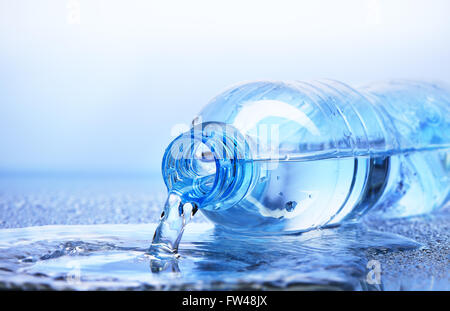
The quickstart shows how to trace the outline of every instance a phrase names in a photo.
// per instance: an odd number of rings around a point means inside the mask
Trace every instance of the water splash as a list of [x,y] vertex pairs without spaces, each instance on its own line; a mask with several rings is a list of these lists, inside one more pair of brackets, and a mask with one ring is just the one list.
[[177,252],[186,224],[188,223],[198,210],[197,206],[190,203],[183,203],[181,197],[174,193],[170,193],[165,204],[163,212],[162,211],[160,222],[154,234],[152,243],[148,251],[151,259],[150,263],[151,271],[155,273],[166,271],[179,272],[178,264],[177,261],[179,256]]

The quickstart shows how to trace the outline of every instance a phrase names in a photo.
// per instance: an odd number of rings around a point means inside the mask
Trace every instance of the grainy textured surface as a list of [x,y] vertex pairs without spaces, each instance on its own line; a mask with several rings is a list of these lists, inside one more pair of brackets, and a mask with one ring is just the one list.
[[114,178],[64,178],[58,177],[44,178],[34,177],[27,177],[0,178],[0,228],[12,228],[47,225],[114,224],[144,223],[155,222],[159,217],[165,197],[165,189],[161,178],[126,178],[122,179]]
[[391,285],[384,289],[391,290],[402,289],[406,288],[412,290],[450,290],[450,208],[447,207],[442,210],[431,215],[416,217],[405,219],[396,219],[380,221],[369,225],[379,231],[394,233],[408,237],[422,244],[423,248],[399,252],[391,252],[372,254],[368,254],[369,258],[381,261],[382,279],[385,279],[385,283]]

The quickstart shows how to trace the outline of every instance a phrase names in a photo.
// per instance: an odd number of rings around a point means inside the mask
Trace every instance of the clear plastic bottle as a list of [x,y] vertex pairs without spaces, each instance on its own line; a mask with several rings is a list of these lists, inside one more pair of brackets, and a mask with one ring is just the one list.
[[309,82],[283,82],[261,81],[238,84],[215,97],[194,120],[192,129],[176,138],[167,148],[162,165],[163,176],[169,192],[180,197],[182,202],[192,204],[216,224],[230,229],[251,232],[297,232],[357,219],[369,209],[389,217],[406,216],[428,212],[443,205],[449,200],[450,183],[450,92],[445,88],[432,84],[403,81],[397,81],[355,89],[338,82],[329,80]]

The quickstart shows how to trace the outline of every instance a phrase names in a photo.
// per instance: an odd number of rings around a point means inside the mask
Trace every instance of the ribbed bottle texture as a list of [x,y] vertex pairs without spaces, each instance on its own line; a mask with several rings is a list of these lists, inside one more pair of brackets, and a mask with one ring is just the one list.
[[[201,211],[218,225],[237,230],[256,232],[275,232],[300,231],[357,219],[368,210],[389,217],[412,215],[427,212],[448,202],[450,166],[450,97],[447,89],[433,84],[401,81],[372,85],[355,89],[335,81],[293,82],[279,82],[257,81],[234,86],[213,99],[197,117],[198,123],[191,131],[180,136],[167,149],[163,162],[163,174],[169,191],[177,191],[188,200],[197,202]],[[174,154],[179,154],[180,145],[184,151],[183,166]],[[196,196],[191,195],[200,185],[204,191]],[[209,167],[200,171],[198,167]]]

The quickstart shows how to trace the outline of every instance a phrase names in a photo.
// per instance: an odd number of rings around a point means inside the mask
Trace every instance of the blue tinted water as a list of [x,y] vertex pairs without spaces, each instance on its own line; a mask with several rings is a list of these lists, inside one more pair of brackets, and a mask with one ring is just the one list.
[[[222,206],[218,210],[202,209],[200,204],[200,211],[216,224],[227,229],[244,231],[248,234],[260,234],[298,232],[350,222],[357,220],[369,209],[381,218],[402,217],[428,213],[444,204],[448,198],[450,166],[448,160],[450,152],[446,149],[438,149],[398,154],[384,157],[371,157],[341,158],[300,161],[291,160],[278,162],[276,167],[272,167],[247,196],[236,205]],[[183,191],[169,194],[160,223],[156,230],[149,252],[154,258],[154,272],[173,268],[172,260],[176,260],[178,247],[185,226],[192,216],[192,204],[183,197]],[[268,232],[259,232],[266,227]],[[189,185],[185,189],[192,192]]]
[[450,182],[450,149],[438,149],[418,152],[409,152],[381,157],[352,157],[310,160],[291,160],[278,162],[275,167],[265,171],[251,192],[244,197],[239,203],[233,206],[216,210],[201,209],[199,210],[215,223],[232,229],[252,232],[267,231],[274,233],[307,231],[312,229],[359,219],[368,210],[381,218],[402,217],[428,213],[443,206],[449,200]]
[[[198,212],[187,227],[179,248],[179,258],[171,263],[174,273],[152,273],[151,258],[146,254],[164,203],[163,189],[159,178],[115,179],[0,177],[0,248],[0,288],[100,289],[234,289],[238,288],[269,289],[273,288],[320,289],[448,289],[448,235],[449,213],[411,221],[384,223],[375,219],[370,228],[386,231],[393,230],[418,240],[421,244],[397,235],[370,231],[364,225],[316,230],[299,235],[283,236],[245,236],[217,230]],[[381,284],[367,283],[368,265],[373,258],[381,262]]]
[[393,251],[413,249],[419,246],[416,242],[396,235],[374,232],[358,226],[314,231],[299,236],[259,237],[238,236],[216,230],[209,224],[192,224],[187,230],[181,245],[175,273],[151,273],[151,259],[146,254],[149,238],[155,229],[155,225],[140,225],[47,226],[22,229],[4,229],[0,231],[0,278],[2,287],[73,289],[184,289],[291,288],[368,289],[381,289],[383,284],[368,284],[366,280],[368,260],[365,255],[364,250]]

